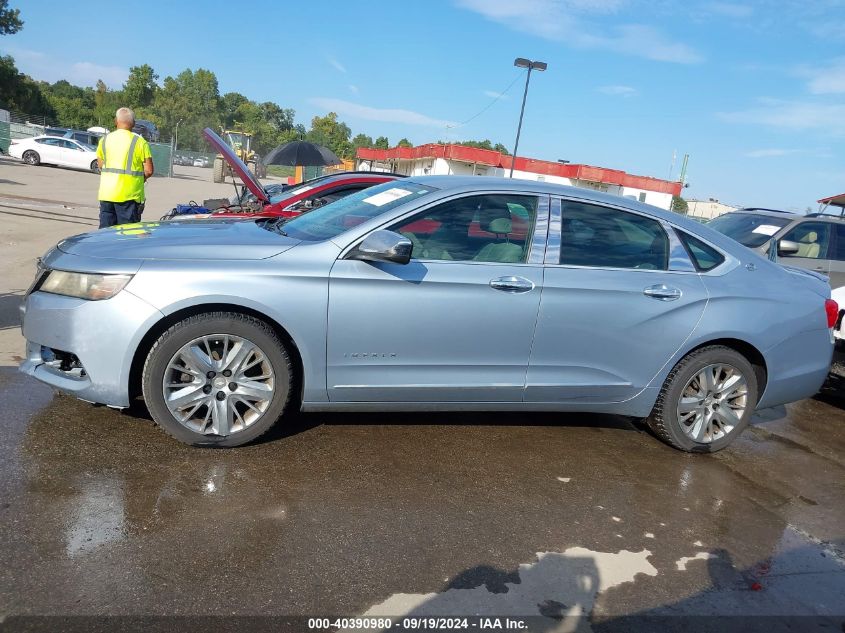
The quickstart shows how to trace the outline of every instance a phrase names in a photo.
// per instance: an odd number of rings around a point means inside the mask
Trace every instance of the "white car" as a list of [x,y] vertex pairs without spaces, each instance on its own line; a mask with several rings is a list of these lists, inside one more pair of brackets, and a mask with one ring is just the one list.
[[98,172],[96,149],[89,145],[70,139],[44,135],[25,139],[12,139],[9,149],[9,155],[21,159],[26,163],[30,165],[48,164],[88,170]]

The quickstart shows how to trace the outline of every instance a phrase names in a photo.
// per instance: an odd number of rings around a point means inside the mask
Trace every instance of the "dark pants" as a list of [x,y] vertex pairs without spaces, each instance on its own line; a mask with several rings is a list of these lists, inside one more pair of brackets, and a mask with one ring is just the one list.
[[99,228],[103,228],[117,225],[134,223],[139,222],[144,208],[144,204],[133,200],[120,202],[100,201],[100,221]]

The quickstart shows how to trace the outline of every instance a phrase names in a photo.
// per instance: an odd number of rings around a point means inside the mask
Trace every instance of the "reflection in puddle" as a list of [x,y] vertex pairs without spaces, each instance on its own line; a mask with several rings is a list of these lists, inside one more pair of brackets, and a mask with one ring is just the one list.
[[102,545],[121,540],[126,536],[124,526],[124,497],[121,483],[112,478],[102,478],[98,477],[81,483],[82,491],[80,495],[72,500],[72,508],[69,513],[71,520],[66,531],[66,553],[72,556],[92,551]]

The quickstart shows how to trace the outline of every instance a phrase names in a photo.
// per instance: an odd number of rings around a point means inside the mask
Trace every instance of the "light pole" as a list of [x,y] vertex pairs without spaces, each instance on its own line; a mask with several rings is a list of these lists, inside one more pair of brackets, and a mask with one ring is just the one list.
[[509,178],[513,177],[515,161],[517,154],[520,135],[528,89],[532,69],[541,72],[547,70],[547,63],[540,61],[533,61],[523,58],[517,58],[514,62],[514,66],[528,69],[518,126],[515,143],[511,169]]

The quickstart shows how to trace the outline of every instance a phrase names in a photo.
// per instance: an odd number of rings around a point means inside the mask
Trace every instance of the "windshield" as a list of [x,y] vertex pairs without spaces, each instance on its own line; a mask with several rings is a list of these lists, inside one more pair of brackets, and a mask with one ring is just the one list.
[[288,236],[307,241],[318,241],[329,240],[353,227],[401,205],[416,199],[436,190],[434,187],[421,185],[404,180],[399,186],[394,182],[384,183],[355,193],[305,214],[300,215],[286,222],[281,228]]
[[[270,202],[274,204],[291,197],[308,191],[316,186],[313,180],[292,186],[288,186],[272,195],[270,195]],[[268,193],[272,193],[269,190]]]
[[793,218],[788,216],[783,218],[771,216],[732,212],[715,218],[706,224],[710,227],[750,248],[760,247],[782,228],[788,224]]

